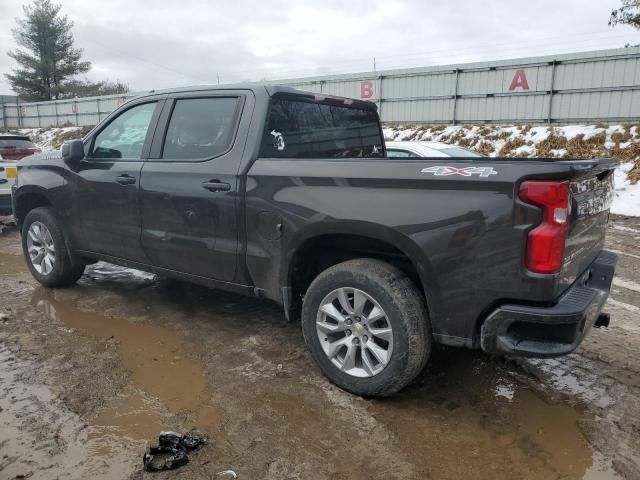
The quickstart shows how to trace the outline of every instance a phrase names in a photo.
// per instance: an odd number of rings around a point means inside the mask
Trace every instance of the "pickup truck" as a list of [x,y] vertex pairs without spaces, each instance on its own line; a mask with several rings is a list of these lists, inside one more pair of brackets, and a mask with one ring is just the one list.
[[305,341],[320,370],[339,387],[363,396],[388,396],[404,387],[423,369],[435,345],[467,347],[495,354],[547,357],[572,352],[592,326],[607,326],[608,315],[601,313],[610,289],[617,257],[602,249],[612,195],[613,160],[510,159],[506,158],[388,158],[375,103],[260,84],[218,88],[207,87],[151,92],[120,106],[83,138],[65,144],[60,151],[30,156],[20,162],[12,199],[26,261],[35,279],[49,287],[62,287],[78,281],[88,263],[101,260],[280,303],[289,321],[300,320]]

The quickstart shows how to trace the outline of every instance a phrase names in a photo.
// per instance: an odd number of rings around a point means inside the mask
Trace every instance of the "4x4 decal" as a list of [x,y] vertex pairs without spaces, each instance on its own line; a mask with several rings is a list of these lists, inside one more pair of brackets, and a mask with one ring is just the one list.
[[448,166],[435,166],[422,169],[420,173],[429,173],[435,176],[445,176],[456,175],[468,177],[475,175],[482,177],[488,177],[491,175],[496,175],[499,173],[492,168],[494,167],[466,167],[460,168]]

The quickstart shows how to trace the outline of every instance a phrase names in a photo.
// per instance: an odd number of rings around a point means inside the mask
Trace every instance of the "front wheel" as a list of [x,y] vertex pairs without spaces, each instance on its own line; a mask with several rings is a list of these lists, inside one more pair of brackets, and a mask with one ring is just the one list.
[[40,207],[34,209],[27,214],[22,229],[22,246],[25,259],[32,274],[37,281],[48,287],[61,287],[73,284],[81,277],[84,271],[84,264],[74,265],[69,256],[62,231],[53,210],[48,207]]
[[400,390],[416,377],[425,366],[432,347],[432,340],[424,297],[412,280],[397,268],[384,262],[371,259],[358,259],[344,262],[322,272],[311,284],[305,295],[302,314],[302,327],[306,342],[315,360],[324,374],[339,387],[356,394],[366,396],[388,396]]

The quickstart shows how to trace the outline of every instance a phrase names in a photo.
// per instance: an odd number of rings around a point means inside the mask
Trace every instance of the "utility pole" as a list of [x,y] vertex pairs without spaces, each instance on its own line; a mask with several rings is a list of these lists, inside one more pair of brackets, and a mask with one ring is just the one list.
[[376,59],[374,55],[373,60],[373,70],[375,73],[376,69]]
[[218,72],[217,74],[217,84],[219,87],[220,83],[220,77]]

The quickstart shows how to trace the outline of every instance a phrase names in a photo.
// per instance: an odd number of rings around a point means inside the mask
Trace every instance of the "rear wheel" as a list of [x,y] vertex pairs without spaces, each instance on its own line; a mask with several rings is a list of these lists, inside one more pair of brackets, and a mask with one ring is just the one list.
[[423,295],[411,280],[400,270],[384,262],[370,259],[358,259],[341,263],[322,272],[311,284],[305,296],[302,315],[302,325],[305,339],[315,360],[324,374],[336,385],[353,393],[365,396],[389,396],[405,386],[424,368],[433,344]]
[[48,207],[39,207],[29,212],[23,222],[22,235],[22,242],[23,252],[28,266],[34,278],[47,287],[59,287],[71,285],[81,277],[84,271],[84,264],[74,265],[69,256],[63,234],[58,221],[52,209]]

